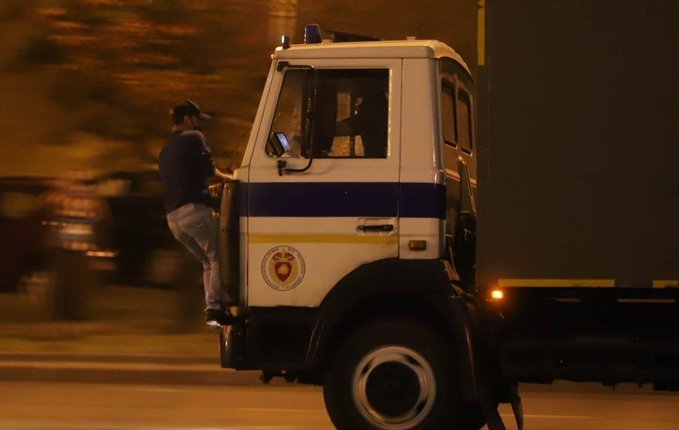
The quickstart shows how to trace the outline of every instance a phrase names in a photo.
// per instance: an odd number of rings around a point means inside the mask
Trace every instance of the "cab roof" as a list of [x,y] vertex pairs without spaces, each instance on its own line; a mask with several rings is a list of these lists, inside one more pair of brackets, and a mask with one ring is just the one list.
[[295,59],[343,58],[451,58],[462,66],[467,72],[471,74],[468,67],[460,55],[445,43],[435,40],[393,40],[391,41],[332,42],[327,42],[312,44],[298,44],[290,45],[289,48],[277,47],[272,57],[274,59],[290,60]]

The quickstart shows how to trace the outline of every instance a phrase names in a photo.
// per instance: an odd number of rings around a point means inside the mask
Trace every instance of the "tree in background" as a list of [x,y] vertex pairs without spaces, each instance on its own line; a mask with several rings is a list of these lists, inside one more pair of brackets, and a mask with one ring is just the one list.
[[[126,142],[110,156],[153,161],[159,144],[167,132],[169,107],[182,98],[193,98],[216,114],[216,121],[209,130],[218,157],[231,157],[254,114],[267,68],[269,46],[246,28],[247,22],[261,22],[268,10],[264,2],[252,2],[246,7],[233,2],[161,0],[120,2],[75,0],[41,1],[8,0],[3,3],[0,13],[6,37],[14,40],[5,52],[5,73],[34,79],[42,83],[29,85],[38,95],[31,96],[38,102],[53,106],[56,121],[41,121],[51,144],[64,145],[74,133],[85,133],[109,141]],[[2,102],[11,106],[11,99]]]

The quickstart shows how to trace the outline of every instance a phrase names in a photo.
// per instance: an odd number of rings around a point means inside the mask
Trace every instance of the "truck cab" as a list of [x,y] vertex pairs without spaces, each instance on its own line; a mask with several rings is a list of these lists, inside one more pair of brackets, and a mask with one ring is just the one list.
[[467,428],[479,428],[484,423],[474,394],[453,382],[463,374],[468,376],[471,364],[450,359],[460,352],[468,358],[472,348],[458,320],[467,314],[467,293],[473,283],[476,175],[474,85],[467,65],[453,49],[443,43],[431,40],[285,43],[275,51],[242,165],[223,194],[221,217],[222,278],[238,306],[238,320],[220,331],[222,367],[263,370],[266,380],[276,375],[306,383],[323,384],[326,404],[334,424],[341,429],[386,429],[437,428],[462,423]]

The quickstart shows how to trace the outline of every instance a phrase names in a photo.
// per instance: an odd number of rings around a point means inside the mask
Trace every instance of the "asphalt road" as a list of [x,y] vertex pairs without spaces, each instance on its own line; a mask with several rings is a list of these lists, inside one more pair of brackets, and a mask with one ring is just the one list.
[[[28,382],[1,382],[0,387],[0,430],[139,430],[143,429],[210,430],[331,430],[332,426],[325,412],[320,388],[291,385],[251,385],[227,386],[87,384]],[[624,387],[616,391],[592,385],[561,384],[548,388],[529,386],[522,388],[527,430],[573,430],[630,429],[679,430],[679,395],[658,393],[634,387]],[[501,407],[501,412],[509,429],[516,429],[508,408]]]

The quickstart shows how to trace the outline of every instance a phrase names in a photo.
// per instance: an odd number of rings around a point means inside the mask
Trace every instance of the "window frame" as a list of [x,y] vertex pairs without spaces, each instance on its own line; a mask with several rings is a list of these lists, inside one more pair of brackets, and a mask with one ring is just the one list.
[[474,103],[473,96],[461,82],[458,82],[458,86],[456,88],[457,95],[456,99],[456,114],[460,112],[459,107],[457,107],[458,102],[460,102],[463,93],[465,98],[466,97],[468,104],[467,110],[468,114],[466,119],[469,132],[469,148],[466,147],[459,138],[460,135],[459,126],[460,121],[456,120],[456,126],[458,130],[456,134],[458,138],[458,142],[460,149],[468,155],[472,155],[474,151],[475,145],[474,116]]
[[[274,106],[273,114],[274,116],[269,126],[269,130],[267,134],[267,141],[263,148],[268,158],[275,159],[287,158],[302,159],[309,159],[308,155],[304,150],[310,146],[306,143],[310,138],[310,132],[308,125],[307,113],[311,107],[312,111],[315,107],[315,89],[317,77],[316,69],[311,66],[289,66],[284,70],[280,88]],[[303,72],[307,74],[303,76],[302,85],[304,91],[300,96],[300,100],[303,101],[300,111],[300,134],[301,140],[299,144],[299,154],[292,156],[287,151],[279,157],[274,154],[269,152],[269,147],[273,135],[278,132],[275,128],[276,118],[276,114],[283,95],[283,91],[288,74],[294,72]],[[288,139],[291,137],[286,135]]]

